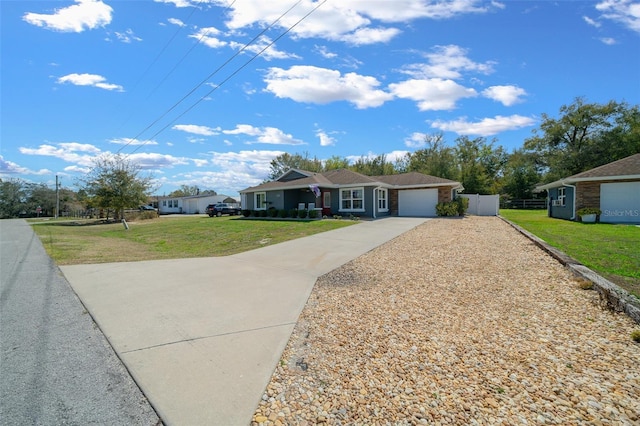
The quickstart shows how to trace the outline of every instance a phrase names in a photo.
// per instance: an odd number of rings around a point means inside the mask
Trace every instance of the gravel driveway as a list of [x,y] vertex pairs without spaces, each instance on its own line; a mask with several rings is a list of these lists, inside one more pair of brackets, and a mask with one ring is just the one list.
[[627,316],[600,309],[595,291],[583,290],[566,269],[499,218],[471,217],[460,219],[438,219],[430,221],[320,278],[317,282],[277,368],[256,411],[253,424],[277,425],[496,424],[539,424],[640,425],[640,344],[633,342],[629,334],[637,327]]

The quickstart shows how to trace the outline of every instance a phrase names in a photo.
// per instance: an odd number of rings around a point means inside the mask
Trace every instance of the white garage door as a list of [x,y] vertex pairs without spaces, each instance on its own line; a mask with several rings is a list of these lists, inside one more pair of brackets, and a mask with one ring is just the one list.
[[435,208],[438,201],[438,189],[417,189],[415,190],[400,190],[398,193],[398,212],[399,216],[430,217],[436,216],[436,210]]
[[607,183],[601,184],[600,202],[602,213],[600,218],[601,222],[618,223],[640,223],[640,182],[623,182],[619,183]]

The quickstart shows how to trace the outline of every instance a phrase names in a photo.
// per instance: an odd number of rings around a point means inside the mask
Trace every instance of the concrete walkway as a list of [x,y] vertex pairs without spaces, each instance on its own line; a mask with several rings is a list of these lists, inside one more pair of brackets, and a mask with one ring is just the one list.
[[169,425],[248,425],[317,278],[424,222],[417,218],[387,218],[374,221],[364,221],[356,225],[226,257],[65,266],[60,268],[164,422]]

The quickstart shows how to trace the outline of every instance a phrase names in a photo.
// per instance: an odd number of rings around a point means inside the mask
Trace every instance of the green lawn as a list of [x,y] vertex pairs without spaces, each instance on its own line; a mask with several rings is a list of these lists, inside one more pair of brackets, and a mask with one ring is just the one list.
[[634,225],[592,224],[586,224],[548,217],[546,210],[511,210],[501,209],[500,214],[505,218],[522,227],[591,269],[626,289],[640,299],[640,227]]
[[224,256],[249,250],[338,228],[357,224],[359,222],[344,220],[282,221],[244,220],[238,217],[228,217],[212,218],[204,216],[190,216],[186,217],[166,217],[129,223],[129,229],[125,230],[122,223],[80,226],[71,222],[38,222],[33,227],[48,253],[59,265],[116,262],[195,257]]

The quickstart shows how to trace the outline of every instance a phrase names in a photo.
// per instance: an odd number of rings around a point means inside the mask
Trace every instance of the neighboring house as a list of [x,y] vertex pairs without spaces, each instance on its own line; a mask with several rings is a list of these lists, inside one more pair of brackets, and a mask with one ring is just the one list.
[[462,190],[462,185],[457,182],[415,172],[395,175],[375,176],[368,176],[345,169],[333,170],[321,173],[315,173],[297,169],[291,169],[275,180],[240,191],[243,209],[259,210],[271,208],[290,210],[295,208],[316,209],[323,215],[350,215],[375,218],[386,216],[414,216],[425,217],[436,216],[435,206],[439,202],[447,202],[452,200],[457,190]]
[[226,203],[232,203],[239,206],[238,201],[235,199],[226,195],[196,195],[192,196],[177,197],[163,196],[156,197],[158,205],[158,214],[204,214],[207,205],[225,202]]
[[538,190],[548,190],[548,213],[550,217],[577,220],[577,210],[586,207],[596,207],[602,211],[599,221],[610,223],[640,223],[640,153],[610,163],[536,188]]

